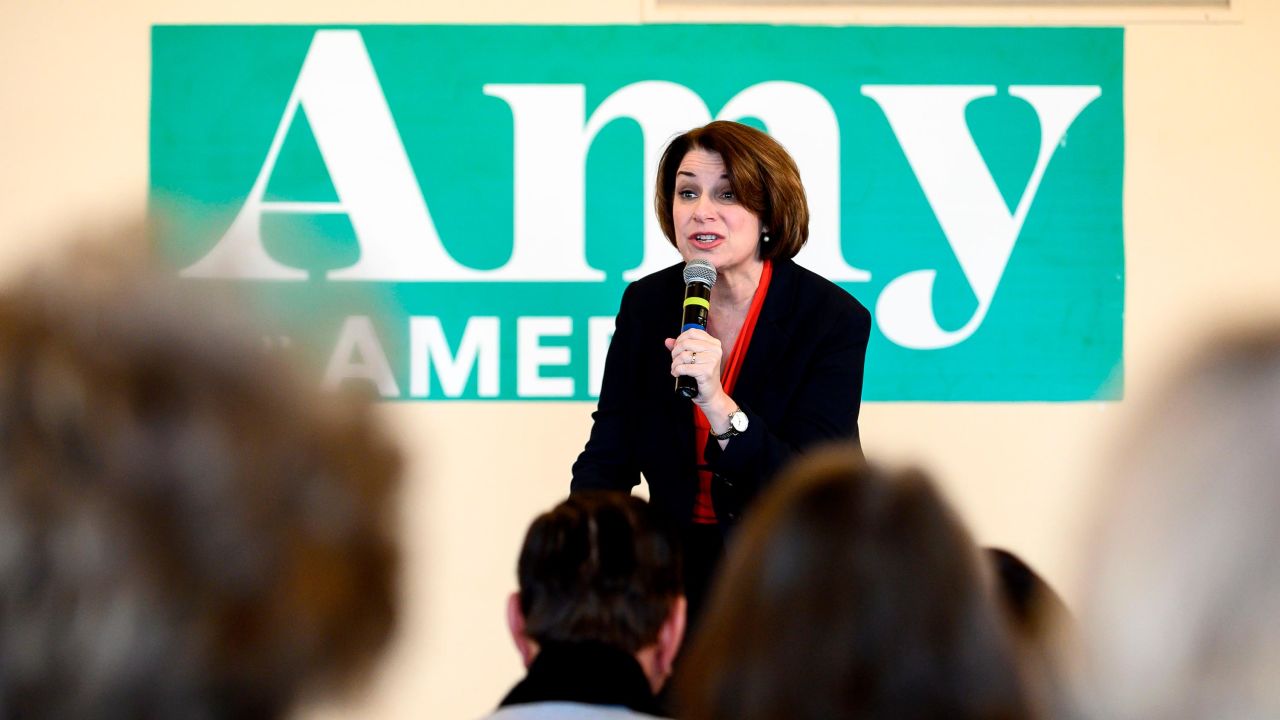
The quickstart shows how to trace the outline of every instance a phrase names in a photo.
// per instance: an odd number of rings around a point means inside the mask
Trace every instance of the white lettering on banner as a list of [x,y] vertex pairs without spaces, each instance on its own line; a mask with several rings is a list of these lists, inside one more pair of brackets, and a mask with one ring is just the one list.
[[451,353],[438,316],[415,316],[410,318],[410,394],[414,397],[426,398],[429,394],[429,367],[435,367],[445,397],[460,397],[473,373],[478,369],[477,395],[481,397],[497,397],[499,392],[499,318],[475,316],[469,318],[456,354]]
[[[680,85],[660,82],[645,82],[629,85],[609,96],[585,123],[585,87],[581,85],[524,84],[520,85],[489,84],[482,87],[485,94],[505,100],[511,110],[514,124],[515,218],[513,257],[508,264],[493,271],[497,279],[526,281],[547,280],[602,280],[605,274],[585,264],[585,174],[588,149],[600,130],[615,118],[630,117],[640,123],[643,138],[647,197],[652,197],[653,179],[662,148],[673,135],[688,128],[682,124],[688,116],[706,115],[706,108],[696,94]],[[650,213],[645,213],[645,261],[656,246],[662,268],[678,259]],[[574,263],[582,269],[573,273]]]
[[514,126],[514,230],[512,254],[508,262],[487,274],[488,279],[515,281],[599,281],[605,278],[604,273],[587,266],[585,255],[584,207],[585,179],[582,173],[564,172],[564,165],[575,163],[581,154],[580,125],[586,99],[581,85],[484,85],[483,93],[504,99],[512,110]]
[[[477,377],[477,397],[496,397],[499,393],[499,354],[500,319],[496,317],[472,317],[466,325],[456,353],[451,350],[438,316],[414,316],[409,319],[410,362],[410,397],[428,398],[430,370],[434,367],[445,397],[460,398],[473,377]],[[547,367],[571,368],[571,349],[565,345],[543,345],[543,338],[571,338],[573,333],[573,318],[565,316],[544,317],[526,316],[517,318],[517,396],[525,398],[574,397],[575,381],[569,377],[547,378],[540,373]],[[348,316],[344,321],[324,375],[323,387],[332,391],[348,380],[372,381],[383,398],[398,398],[401,390],[369,316]],[[587,317],[588,386],[591,397],[599,397],[607,353],[614,329],[614,318],[610,316]]]
[[932,293],[937,269],[912,270],[888,283],[876,303],[877,323],[889,341],[911,349],[937,349],[956,345],[972,335],[984,319],[1049,162],[1062,137],[1081,111],[1102,93],[1098,86],[1010,86],[1009,93],[1032,104],[1040,123],[1040,144],[1038,158],[1014,212],[1010,213],[968,128],[964,111],[971,101],[996,94],[995,86],[914,86],[866,85],[861,91],[881,106],[979,303],[970,321],[956,331],[942,330],[933,312]]
[[771,136],[783,145],[797,163],[810,210],[809,240],[795,258],[796,262],[835,282],[866,282],[872,278],[869,272],[849,266],[842,252],[840,212],[841,208],[840,141],[839,125],[834,110],[824,96],[808,86],[792,82],[775,81],[762,83],[746,88],[728,102],[717,117],[722,119],[759,118],[764,122]]
[[[230,228],[210,252],[182,272],[185,276],[273,280],[305,280],[306,272],[272,259],[263,246],[260,221],[265,213],[348,214],[361,248],[357,264],[327,273],[330,280],[405,281],[599,281],[605,274],[587,265],[585,255],[585,166],[588,147],[602,128],[617,118],[632,118],[640,124],[643,136],[645,197],[652,197],[658,162],[667,141],[675,134],[711,120],[704,102],[692,90],[672,82],[648,81],[627,85],[609,96],[584,124],[584,85],[485,85],[484,93],[506,100],[513,113],[515,158],[513,251],[508,263],[486,272],[461,265],[443,248],[358,30],[320,30],[315,35],[258,176]],[[792,153],[809,185],[814,237],[799,260],[836,280],[865,281],[870,274],[847,266],[839,251],[839,133],[834,113],[821,94],[797,83],[771,82],[749,87],[730,100],[718,117],[734,119],[750,115],[760,118]],[[335,203],[265,201],[265,193],[286,137],[301,108],[305,112],[340,201]],[[644,214],[644,251],[641,264],[623,275],[632,281],[678,259],[651,212]]]
[[[513,114],[514,220],[511,257],[500,267],[483,271],[457,263],[441,242],[359,31],[321,30],[315,33],[259,173],[229,229],[208,253],[181,272],[188,277],[300,281],[308,272],[273,259],[262,244],[261,221],[265,214],[347,214],[361,249],[356,264],[326,273],[329,281],[600,282],[606,275],[586,262],[585,164],[592,143],[605,126],[617,119],[634,119],[642,131],[645,197],[652,197],[660,155],[671,136],[712,119],[706,103],[689,87],[665,81],[638,81],[614,91],[586,118],[583,84],[487,84],[482,92],[505,101]],[[916,269],[888,282],[876,303],[876,319],[887,340],[911,349],[952,347],[970,337],[984,321],[1051,157],[1078,115],[1102,93],[1098,86],[1010,86],[1009,94],[1030,103],[1040,122],[1040,152],[1014,211],[1010,212],[967,126],[965,111],[970,102],[997,93],[991,85],[865,85],[860,91],[881,107],[978,302],[975,312],[959,330],[941,329],[932,308],[937,269]],[[872,275],[846,262],[841,241],[841,135],[834,109],[818,91],[798,83],[772,80],[744,88],[723,105],[718,119],[758,118],[795,159],[809,198],[812,238],[796,260],[832,280],[867,283]],[[470,320],[455,358],[435,317],[411,319],[410,395],[427,396],[429,366],[435,366],[446,396],[458,397],[477,366],[479,396],[498,395],[498,318]],[[338,202],[269,202],[264,199],[284,142],[300,110],[305,114],[338,197]],[[370,325],[346,325],[329,369],[335,376],[374,379],[384,396],[395,381],[372,354],[382,352]],[[542,348],[537,338],[557,333],[529,319],[530,365],[518,366],[518,394],[572,395],[571,378],[541,378],[540,367],[558,364],[561,348]],[[643,258],[622,276],[632,281],[679,259],[650,212],[644,212]],[[595,365],[586,379],[593,395],[599,390]],[[589,325],[589,342],[610,333]]]
[[[354,266],[328,273],[331,280],[421,281],[434,280],[485,279],[483,274],[457,263],[442,247],[359,31],[348,30],[322,30],[315,33],[263,165],[231,227],[209,253],[181,273],[186,276],[270,280],[305,280],[306,273],[273,260],[262,245],[261,218],[267,212],[294,214],[347,213],[360,243],[360,258]],[[340,202],[334,203],[293,203],[264,201],[265,192],[285,138],[300,108],[305,112]]]
[[517,394],[522,397],[572,397],[574,393],[574,380],[568,377],[546,378],[541,376],[541,368],[551,366],[561,366],[566,367],[570,364],[571,356],[569,348],[564,346],[546,346],[541,343],[543,337],[564,337],[572,334],[572,317],[520,317],[517,321]]
[[[608,123],[620,118],[631,118],[641,126],[643,141],[643,209],[643,253],[640,265],[625,272],[622,277],[630,282],[676,262],[680,257],[662,232],[656,216],[651,210],[651,200],[654,196],[658,167],[663,150],[673,137],[691,128],[710,122],[709,111],[700,97],[686,86],[664,81],[644,81],[625,86],[608,96],[593,113],[586,125],[585,134],[589,143]],[[583,159],[575,168],[585,174],[585,152]]]
[[[686,86],[664,81],[644,81],[627,85],[608,96],[584,123],[585,87],[581,85],[490,84],[483,87],[485,94],[503,99],[511,108],[515,130],[515,251],[510,264],[494,271],[494,280],[566,280],[599,279],[599,274],[586,276],[559,268],[585,267],[585,172],[588,148],[602,129],[616,119],[629,118],[639,123],[642,132],[644,198],[653,198],[659,161],[667,143],[676,135],[712,120],[704,100]],[[833,109],[820,93],[802,84],[777,81],[749,86],[729,100],[717,117],[721,119],[759,118],[797,162],[808,197],[811,214],[811,240],[796,260],[836,281],[868,281],[871,274],[847,265],[840,250],[839,129]],[[628,281],[643,277],[679,259],[653,214],[645,211],[642,262],[622,275]]]
[[[383,348],[376,335],[371,319],[367,316],[349,316],[343,323],[335,349],[331,355],[325,371],[322,386],[329,390],[336,389],[342,381],[349,379],[369,380],[375,383],[381,396],[385,398],[399,397],[400,392]],[[358,353],[360,360],[354,358]]]
[[598,397],[601,389],[607,352],[615,330],[615,317],[593,317],[588,319],[588,382],[589,394],[593,397]]

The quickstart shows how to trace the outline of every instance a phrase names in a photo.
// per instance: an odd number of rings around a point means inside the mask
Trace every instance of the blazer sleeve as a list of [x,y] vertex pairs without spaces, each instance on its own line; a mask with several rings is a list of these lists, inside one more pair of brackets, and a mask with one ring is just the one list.
[[[723,512],[732,520],[795,455],[815,444],[843,440],[859,444],[858,419],[860,409],[865,358],[871,324],[870,313],[854,299],[844,312],[832,313],[831,320],[818,334],[812,355],[783,414],[772,422],[742,401],[740,408],[749,418],[748,431],[732,439],[723,450],[714,441],[707,444],[708,462],[719,482],[713,483],[717,513]],[[787,372],[779,367],[774,372]]]
[[615,324],[614,334],[607,354],[597,409],[592,415],[593,424],[588,441],[572,467],[571,491],[608,489],[628,491],[640,482],[640,473],[635,444],[636,432],[635,427],[639,398],[635,397],[638,385],[636,366],[639,324],[636,314],[634,284],[624,292]]

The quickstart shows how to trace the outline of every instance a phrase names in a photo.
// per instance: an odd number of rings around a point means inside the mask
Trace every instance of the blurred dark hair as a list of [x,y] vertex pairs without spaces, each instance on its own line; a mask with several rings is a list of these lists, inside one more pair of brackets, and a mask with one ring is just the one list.
[[654,642],[675,601],[683,592],[679,551],[670,532],[645,501],[621,492],[592,491],[576,493],[531,523],[518,562],[521,609],[525,617],[526,634],[539,643],[596,641],[633,653]]
[[677,686],[681,718],[752,720],[858,718],[906,719],[927,718],[1010,720],[1029,716],[1015,657],[977,551],[967,531],[924,474],[914,470],[888,472],[864,463],[854,448],[843,447],[821,450],[791,467],[759,502],[730,551],[725,571],[716,586],[703,630],[680,667]]
[[793,258],[808,240],[809,213],[805,191],[795,162],[783,147],[769,135],[747,125],[721,120],[691,130],[673,139],[660,159],[655,188],[655,212],[664,233],[674,247],[676,240],[673,213],[673,200],[677,170],[689,150],[700,149],[717,153],[724,162],[730,185],[741,204],[757,216],[762,228],[767,228],[772,241],[758,244],[760,259]]
[[78,246],[76,260],[0,294],[0,718],[266,718],[283,716],[300,695],[341,686],[360,675],[393,628],[397,556],[387,519],[400,468],[399,455],[373,427],[365,404],[321,397],[279,360],[263,353],[255,330],[211,311],[198,285],[167,280],[137,258],[129,236],[108,247]]

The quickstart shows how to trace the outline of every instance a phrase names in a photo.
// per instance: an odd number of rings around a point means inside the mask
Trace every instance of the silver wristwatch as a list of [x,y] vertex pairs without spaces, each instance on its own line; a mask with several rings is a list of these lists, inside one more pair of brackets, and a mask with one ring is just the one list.
[[729,427],[724,433],[718,434],[712,433],[712,437],[717,440],[726,440],[741,434],[747,430],[749,424],[747,415],[738,407],[728,417],[730,423]]

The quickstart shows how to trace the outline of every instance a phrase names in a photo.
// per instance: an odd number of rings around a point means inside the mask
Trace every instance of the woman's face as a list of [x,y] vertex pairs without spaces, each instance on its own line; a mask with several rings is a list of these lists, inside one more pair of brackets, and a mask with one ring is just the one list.
[[719,153],[695,148],[686,153],[677,169],[672,202],[677,248],[685,260],[702,259],[709,261],[723,275],[748,268],[754,263],[761,263],[758,251],[761,231],[758,217],[738,201],[731,188],[725,166]]

